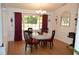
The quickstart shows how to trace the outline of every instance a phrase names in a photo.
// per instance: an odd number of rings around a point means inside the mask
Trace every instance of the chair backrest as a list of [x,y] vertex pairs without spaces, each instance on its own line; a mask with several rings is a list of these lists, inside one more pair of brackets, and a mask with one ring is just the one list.
[[27,30],[25,31],[24,32],[24,36],[26,44],[27,43],[31,41],[31,39]]
[[33,29],[32,28],[28,28],[28,32],[31,33],[33,32]]
[[32,37],[33,29],[32,28],[28,28],[28,32],[31,39]]
[[51,40],[53,40],[55,35],[55,29],[54,31],[53,29],[52,34]]

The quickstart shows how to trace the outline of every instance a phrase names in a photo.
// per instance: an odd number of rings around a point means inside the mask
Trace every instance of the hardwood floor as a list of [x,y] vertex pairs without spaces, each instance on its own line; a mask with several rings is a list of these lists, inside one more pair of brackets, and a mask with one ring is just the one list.
[[33,48],[33,52],[31,54],[30,49],[28,46],[26,53],[25,50],[25,45],[24,41],[13,42],[9,42],[8,45],[8,55],[72,55],[72,53],[73,55],[72,50],[71,50],[65,46],[67,46],[68,45],[64,43],[57,40],[54,40],[54,45],[52,49],[51,49],[48,47],[38,47],[37,49]]

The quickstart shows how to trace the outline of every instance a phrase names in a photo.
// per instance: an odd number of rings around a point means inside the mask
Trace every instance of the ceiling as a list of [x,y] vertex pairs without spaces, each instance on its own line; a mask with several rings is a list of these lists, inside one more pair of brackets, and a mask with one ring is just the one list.
[[64,3],[2,3],[2,7],[7,8],[18,8],[31,10],[37,10],[35,9],[39,10],[37,9],[43,9],[48,11],[52,11],[55,10],[60,7],[66,4]]

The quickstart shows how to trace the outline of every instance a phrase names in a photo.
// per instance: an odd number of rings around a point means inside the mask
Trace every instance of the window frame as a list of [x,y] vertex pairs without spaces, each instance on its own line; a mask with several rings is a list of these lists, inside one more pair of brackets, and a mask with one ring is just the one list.
[[[40,17],[40,19],[39,19],[39,23],[37,22],[39,24],[37,27],[36,24],[35,25],[33,25],[36,28],[34,29],[36,31],[36,30],[40,30],[42,28],[42,18],[41,18],[42,16],[36,14],[22,14],[22,18],[23,20],[22,20],[22,30],[28,30],[25,28],[25,24],[24,24],[24,16],[26,15],[26,16],[39,16]],[[28,25],[27,28],[31,27]],[[38,27],[38,29],[36,29]],[[41,20],[41,23],[40,20]],[[40,25],[41,25],[41,26]],[[39,27],[38,26],[39,26]]]

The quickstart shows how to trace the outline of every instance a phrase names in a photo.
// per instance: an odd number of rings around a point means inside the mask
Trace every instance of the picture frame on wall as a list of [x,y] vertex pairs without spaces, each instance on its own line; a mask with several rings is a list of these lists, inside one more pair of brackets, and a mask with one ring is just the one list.
[[70,18],[68,17],[61,17],[61,26],[69,26],[70,24]]

